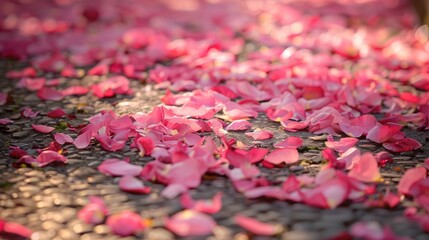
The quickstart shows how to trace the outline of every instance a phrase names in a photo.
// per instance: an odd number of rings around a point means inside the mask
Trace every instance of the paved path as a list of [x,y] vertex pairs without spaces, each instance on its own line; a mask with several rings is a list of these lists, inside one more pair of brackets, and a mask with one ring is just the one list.
[[[68,158],[68,163],[64,165],[52,165],[42,168],[15,168],[11,166],[16,160],[9,157],[9,146],[16,146],[29,150],[31,154],[36,154],[35,149],[45,147],[53,140],[49,135],[38,133],[31,128],[31,124],[42,124],[56,127],[55,131],[67,133],[74,138],[78,135],[66,128],[65,123],[75,127],[88,122],[84,120],[103,110],[112,110],[119,114],[128,114],[138,112],[147,112],[160,103],[165,91],[156,89],[154,85],[131,80],[132,96],[118,96],[106,99],[100,99],[90,94],[79,96],[69,96],[60,101],[42,101],[32,92],[15,86],[16,81],[5,77],[7,71],[23,69],[29,63],[2,59],[1,64],[0,89],[4,92],[8,92],[13,100],[0,108],[0,118],[6,117],[14,120],[12,124],[0,126],[0,218],[22,224],[35,232],[34,239],[117,239],[104,224],[94,226],[84,223],[76,217],[78,211],[88,203],[88,197],[94,195],[102,197],[113,214],[124,210],[131,210],[153,220],[153,227],[127,239],[179,239],[163,227],[163,220],[182,209],[178,199],[167,200],[160,195],[165,185],[147,182],[152,189],[151,194],[139,195],[122,192],[118,186],[118,179],[104,175],[97,170],[97,166],[105,159],[130,157],[132,163],[144,166],[152,158],[139,156],[138,152],[127,144],[124,148],[116,152],[105,151],[99,144],[94,144],[83,150],[78,150],[71,144],[65,145],[63,153]],[[222,201],[223,207],[221,211],[213,215],[218,225],[210,239],[327,239],[348,231],[353,224],[361,221],[378,223],[390,226],[396,234],[422,240],[429,237],[417,224],[404,217],[403,212],[406,207],[415,205],[412,201],[404,199],[399,206],[392,209],[369,207],[362,203],[345,203],[335,209],[322,209],[310,207],[303,204],[262,198],[255,200],[247,199],[235,190],[230,181],[225,177],[206,175],[200,187],[190,190],[191,195],[198,199],[209,199],[218,191],[224,192]],[[325,162],[321,154],[324,147],[325,139],[315,140],[308,137],[315,136],[307,132],[290,133],[282,130],[279,124],[270,120],[262,114],[256,119],[251,120],[255,128],[259,127],[274,132],[274,139],[258,142],[259,146],[272,148],[272,144],[289,136],[301,136],[304,140],[304,146],[299,149],[301,163],[295,166],[271,169],[260,167],[263,176],[274,182],[281,182],[290,174],[315,174]],[[393,162],[381,169],[384,182],[377,185],[377,189],[381,194],[387,187],[395,188],[405,170],[420,164],[429,156],[428,132],[405,128],[406,135],[419,141],[423,146],[420,150],[393,154]],[[280,224],[287,229],[278,236],[264,237],[250,234],[235,224],[231,217],[238,213],[253,217],[263,222]],[[100,77],[86,76],[81,79],[60,77],[60,87],[82,84],[87,86],[100,81]],[[53,119],[46,116],[48,112],[57,107],[61,107],[69,114],[75,114],[77,119]],[[362,138],[357,145],[363,151],[377,152],[384,150],[380,145]],[[22,117],[20,112],[25,106],[39,112],[38,116],[31,118]],[[239,139],[246,143],[250,141],[241,133],[230,133],[229,136]],[[319,8],[322,17],[330,8]],[[59,76],[48,73],[44,77],[49,79]],[[410,87],[406,85],[399,88],[401,91]],[[311,9],[310,13],[317,13],[318,9]],[[202,237],[193,239],[207,239]]]

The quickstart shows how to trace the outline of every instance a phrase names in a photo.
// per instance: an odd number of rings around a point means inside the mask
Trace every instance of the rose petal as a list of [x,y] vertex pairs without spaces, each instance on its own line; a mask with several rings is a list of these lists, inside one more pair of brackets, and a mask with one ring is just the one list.
[[210,234],[213,230],[216,225],[215,221],[208,215],[199,212],[194,210],[184,210],[177,213],[170,218],[166,220],[165,225],[166,228],[176,234],[182,237],[202,236]]
[[51,132],[56,128],[48,126],[44,125],[41,125],[31,124],[32,128],[37,131],[41,133],[42,133],[46,134]]
[[103,173],[108,175],[115,176],[139,176],[143,169],[141,166],[131,164],[125,161],[113,158],[111,159],[107,159],[102,162],[101,165],[98,166],[98,170]]
[[284,229],[279,225],[274,225],[263,223],[255,219],[248,217],[246,217],[241,215],[237,215],[233,217],[235,222],[236,223],[241,227],[254,234],[259,235],[271,236],[279,233]]
[[277,149],[272,151],[269,155],[265,157],[265,161],[272,163],[277,165],[282,163],[291,164],[298,162],[299,158],[299,154],[297,150],[288,148],[284,148],[282,149]]

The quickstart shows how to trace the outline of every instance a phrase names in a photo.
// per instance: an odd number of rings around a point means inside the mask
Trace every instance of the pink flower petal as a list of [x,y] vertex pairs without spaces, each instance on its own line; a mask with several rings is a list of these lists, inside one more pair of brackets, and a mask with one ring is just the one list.
[[259,235],[271,236],[274,235],[279,234],[283,229],[282,227],[278,225],[274,225],[263,223],[255,219],[248,217],[246,217],[241,215],[237,215],[233,217],[235,222],[236,223],[241,227],[254,234]]
[[184,210],[177,213],[170,218],[166,220],[165,225],[166,228],[176,234],[182,237],[204,236],[205,235],[211,234],[213,230],[216,225],[215,221],[208,215],[199,212],[194,210]]
[[7,222],[0,218],[0,234],[3,233],[11,234],[19,236],[26,239],[30,239],[33,232],[31,230],[24,226],[20,224],[12,222]]
[[6,125],[14,122],[14,121],[8,118],[1,118],[0,121],[0,125]]
[[415,167],[417,168],[412,168],[407,170],[402,177],[398,185],[398,191],[403,194],[407,195],[411,194],[410,190],[413,185],[418,182],[426,178],[427,172],[427,170],[423,167]]
[[66,143],[72,143],[74,142],[72,138],[68,135],[63,133],[55,133],[54,136],[55,141],[60,144],[62,145]]
[[370,140],[378,143],[382,143],[388,141],[391,137],[397,133],[402,129],[402,125],[392,123],[388,123],[384,125],[377,123],[375,127],[374,127],[370,130],[369,131],[366,137],[366,138]]
[[51,150],[47,150],[45,151],[44,151],[38,155],[37,159],[36,159],[39,166],[39,167],[43,167],[51,163],[56,162],[66,163],[68,159],[57,152]]
[[225,129],[225,130],[230,131],[240,131],[250,129],[248,128],[252,127],[252,124],[246,120],[238,120],[231,122]]
[[133,235],[145,229],[145,225],[142,218],[137,214],[133,212],[129,211],[122,211],[122,212],[109,216],[106,222],[106,223],[114,234],[124,237]]
[[416,150],[422,147],[422,144],[415,140],[410,138],[404,138],[394,142],[387,142],[383,143],[383,147],[384,147],[388,150],[394,152],[404,152]]
[[352,168],[349,172],[348,175],[351,177],[363,182],[377,182],[381,180],[381,176],[379,170],[377,161],[374,156],[370,153],[367,152],[362,155],[354,164]]
[[325,145],[329,148],[331,148],[340,153],[345,152],[350,148],[354,146],[359,140],[355,138],[351,138],[347,137],[345,138],[341,138],[340,141],[329,141],[325,142]]
[[104,202],[101,198],[93,196],[92,195],[89,199],[90,203],[88,204],[78,212],[78,218],[88,224],[94,224],[94,225],[103,223],[105,218],[108,213],[107,207],[106,207]]
[[74,141],[74,145],[79,149],[83,149],[89,146],[90,142],[91,142],[92,134],[91,130],[87,130],[87,131],[79,135]]
[[62,93],[61,92],[54,89],[52,88],[44,87],[38,91],[37,94],[37,95],[40,99],[45,100],[58,101],[63,99],[64,97]]
[[273,137],[273,133],[270,131],[266,130],[256,129],[255,131],[251,132],[247,132],[244,134],[254,139],[255,140],[264,140],[269,139]]
[[265,157],[265,161],[269,162],[273,164],[277,165],[282,163],[291,164],[298,162],[299,158],[299,154],[297,150],[288,148],[285,148],[281,149],[276,149],[272,151],[269,155]]
[[61,108],[57,108],[53,110],[48,113],[47,116],[51,118],[60,118],[66,115],[65,111]]
[[41,133],[42,133],[46,134],[51,132],[56,128],[48,126],[44,125],[41,125],[31,124],[32,128],[37,131]]
[[128,192],[141,194],[145,194],[150,193],[151,189],[150,187],[145,187],[141,179],[138,179],[132,176],[124,176],[120,179],[119,184],[119,186],[121,190]]
[[7,93],[0,92],[0,106],[1,106],[5,105],[7,101],[8,95]]
[[180,200],[181,203],[184,208],[191,209],[204,213],[210,214],[214,214],[220,211],[222,207],[222,193],[220,192],[216,193],[212,200],[200,200],[194,201],[189,194],[189,193],[186,192],[181,195]]
[[99,171],[105,174],[113,176],[139,176],[142,171],[143,168],[140,166],[131,164],[125,161],[113,158],[112,159],[108,159],[104,160],[98,168]]
[[39,114],[38,110],[37,112],[34,112],[31,108],[27,107],[24,107],[22,111],[21,110],[21,115],[24,117],[31,118],[35,117]]
[[303,142],[303,139],[299,137],[294,136],[290,136],[284,140],[275,144],[274,145],[275,148],[294,148],[296,149],[302,146]]

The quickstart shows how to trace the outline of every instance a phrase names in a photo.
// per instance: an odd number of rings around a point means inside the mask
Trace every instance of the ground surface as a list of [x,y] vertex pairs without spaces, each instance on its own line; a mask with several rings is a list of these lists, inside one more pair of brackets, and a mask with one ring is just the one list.
[[[17,146],[28,151],[30,154],[36,154],[35,149],[47,147],[52,140],[51,135],[39,133],[32,129],[31,124],[41,124],[56,127],[55,131],[70,134],[74,139],[79,134],[63,127],[66,121],[71,127],[87,123],[86,119],[103,110],[111,110],[118,114],[132,114],[137,112],[150,112],[151,109],[162,102],[161,100],[166,91],[156,88],[153,83],[146,83],[140,80],[131,81],[132,96],[118,95],[110,98],[99,99],[90,93],[82,96],[65,96],[61,101],[44,101],[37,97],[36,93],[16,86],[17,80],[6,77],[7,71],[19,70],[32,64],[28,60],[1,60],[0,88],[2,92],[8,92],[10,101],[0,108],[0,118],[8,118],[15,122],[0,126],[0,219],[19,223],[34,231],[33,239],[117,239],[120,238],[110,232],[108,226],[104,224],[94,226],[86,224],[76,216],[79,210],[88,203],[88,196],[101,196],[112,214],[123,210],[132,210],[153,221],[151,228],[125,239],[178,239],[179,237],[163,228],[164,219],[183,209],[177,198],[169,200],[160,195],[165,186],[160,183],[145,181],[145,184],[153,189],[146,195],[125,193],[118,187],[118,179],[103,174],[96,169],[104,159],[130,157],[132,164],[144,166],[153,159],[149,157],[141,157],[136,149],[131,149],[129,143],[124,148],[114,152],[105,151],[96,141],[87,149],[78,149],[72,144],[63,145],[63,154],[68,160],[67,164],[49,165],[43,168],[11,167],[17,161],[9,156],[9,146]],[[269,198],[248,199],[236,191],[227,176],[204,175],[201,185],[189,191],[195,199],[210,199],[217,192],[223,192],[221,211],[212,215],[218,225],[212,235],[190,239],[328,239],[350,230],[350,227],[356,222],[375,222],[391,227],[394,233],[414,239],[429,239],[429,235],[419,227],[418,224],[404,217],[403,210],[409,206],[415,206],[413,200],[403,199],[399,205],[393,208],[368,207],[365,203],[346,202],[334,209],[314,208],[301,203],[268,199]],[[326,162],[321,153],[325,147],[326,138],[312,139],[310,137],[317,135],[307,131],[289,132],[282,129],[280,124],[269,120],[263,113],[250,121],[253,127],[273,131],[274,138],[255,142],[244,135],[243,132],[229,132],[227,137],[237,138],[246,144],[254,144],[272,149],[272,144],[289,136],[299,136],[304,140],[304,146],[299,148],[300,163],[270,169],[259,165],[261,176],[273,182],[281,182],[292,173],[296,175],[309,174],[314,176]],[[396,186],[405,171],[419,165],[429,156],[428,131],[421,131],[412,126],[403,128],[405,134],[423,144],[419,150],[396,153],[391,152],[394,160],[380,169],[383,182],[377,183],[377,189],[381,195],[388,188],[396,192]],[[234,223],[232,216],[238,213],[253,217],[262,222],[284,225],[285,230],[276,236],[262,237],[247,232]],[[59,88],[65,88],[74,85],[89,86],[109,76],[63,77],[58,74],[39,71],[42,77],[49,79],[60,77]],[[386,150],[381,145],[361,137],[356,146],[363,151],[369,151],[375,153]],[[75,119],[53,119],[45,115],[57,106],[63,108],[68,114],[75,114]],[[315,16],[329,16],[329,7],[308,9],[308,13]],[[33,118],[22,117],[21,111],[26,106],[40,113]],[[424,94],[405,82],[401,86],[395,84],[401,92],[411,90],[417,94]],[[301,47],[316,51],[324,47],[319,45]],[[248,42],[248,48],[252,47],[252,40],[243,38],[253,36],[252,32],[242,38]],[[353,65],[354,61],[346,58],[342,60]],[[345,6],[344,14],[353,11]],[[345,24],[347,30],[354,24]],[[285,42],[283,48],[293,43]],[[272,40],[266,39],[269,47]],[[343,69],[348,67],[343,65],[337,69]],[[87,71],[90,67],[81,67]],[[246,60],[246,55],[239,55]],[[406,62],[412,64],[413,59]],[[377,68],[371,64],[369,68]],[[297,9],[303,8],[296,4]],[[147,73],[151,67],[143,72]]]

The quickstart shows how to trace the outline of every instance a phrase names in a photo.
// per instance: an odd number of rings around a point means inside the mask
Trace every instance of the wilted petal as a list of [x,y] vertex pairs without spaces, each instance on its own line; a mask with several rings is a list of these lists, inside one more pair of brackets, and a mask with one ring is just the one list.
[[44,134],[52,132],[55,128],[53,127],[48,126],[44,125],[41,125],[31,124],[32,128],[37,131],[41,133],[45,133]]
[[170,218],[166,220],[165,225],[166,228],[176,234],[182,237],[202,236],[206,235],[211,234],[213,230],[216,225],[215,221],[208,215],[199,212],[194,210],[184,210],[177,213]]
[[267,157],[266,155],[265,161],[272,163],[277,165],[282,163],[291,164],[296,163],[299,159],[299,154],[297,150],[288,148],[284,148],[282,149],[276,149],[271,152]]
[[140,231],[145,229],[145,225],[143,219],[137,214],[133,212],[129,211],[122,211],[122,212],[109,216],[106,222],[107,225],[111,230],[114,234],[124,237],[133,235]]
[[98,168],[99,171],[105,174],[113,176],[137,176],[141,173],[143,168],[140,166],[131,164],[126,161],[121,160],[113,158],[112,159],[108,159],[104,160]]

